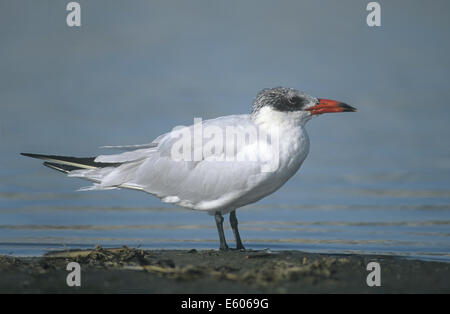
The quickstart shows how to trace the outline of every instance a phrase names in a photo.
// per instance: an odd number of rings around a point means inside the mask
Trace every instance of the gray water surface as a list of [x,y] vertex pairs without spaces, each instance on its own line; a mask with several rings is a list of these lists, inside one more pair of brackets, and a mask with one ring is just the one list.
[[[98,146],[146,143],[175,126],[192,124],[194,117],[210,118],[223,115],[248,112],[253,98],[261,88],[279,86],[299,88],[315,96],[340,100],[358,108],[360,112],[323,116],[313,120],[307,126],[311,141],[310,154],[298,173],[276,193],[238,211],[241,233],[247,248],[280,250],[289,249],[318,252],[395,254],[418,258],[450,261],[450,92],[448,81],[450,76],[449,5],[447,1],[399,1],[382,3],[382,27],[370,29],[365,23],[365,3],[360,1],[205,1],[81,1],[82,23],[81,28],[69,28],[65,23],[65,3],[58,1],[21,1],[1,1],[0,15],[0,254],[39,255],[55,249],[121,246],[148,248],[218,248],[218,237],[213,218],[203,213],[172,207],[147,194],[133,191],[75,192],[90,183],[70,178],[42,166],[38,161],[19,156],[20,151],[90,157],[101,152]],[[226,229],[229,242],[233,239],[231,229]]]

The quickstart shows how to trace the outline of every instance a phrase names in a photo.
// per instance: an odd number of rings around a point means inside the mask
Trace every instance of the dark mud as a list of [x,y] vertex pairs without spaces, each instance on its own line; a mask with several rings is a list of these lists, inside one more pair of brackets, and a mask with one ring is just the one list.
[[[0,256],[0,293],[175,293],[363,293],[450,293],[450,263],[412,260],[389,256],[347,255],[336,255],[305,253],[297,251],[233,251],[223,252],[212,250],[162,250],[148,251],[128,248],[108,249],[98,247],[94,250],[53,252],[42,257],[22,258],[7,256]],[[81,287],[67,287],[66,278],[69,273],[66,269],[68,262],[78,262],[81,266]],[[381,267],[381,287],[367,287],[366,278],[370,271],[365,269],[369,262],[378,262]]]

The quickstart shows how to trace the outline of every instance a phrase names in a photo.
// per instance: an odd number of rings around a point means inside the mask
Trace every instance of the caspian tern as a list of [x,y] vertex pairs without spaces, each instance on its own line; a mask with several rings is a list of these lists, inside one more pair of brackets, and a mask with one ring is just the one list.
[[69,175],[91,181],[93,185],[81,190],[101,190],[121,188],[133,189],[146,192],[156,196],[164,202],[171,203],[190,209],[205,211],[214,216],[219,234],[221,251],[228,249],[223,229],[223,215],[230,212],[230,224],[234,233],[237,249],[244,249],[239,233],[236,209],[256,201],[276,191],[297,172],[309,152],[309,140],[305,127],[306,122],[315,116],[325,113],[358,111],[345,103],[332,100],[316,98],[294,89],[278,87],[261,90],[254,100],[251,114],[231,115],[195,123],[189,127],[175,129],[158,137],[149,144],[105,147],[126,150],[123,153],[86,158],[22,153],[23,155],[44,160],[44,165]]

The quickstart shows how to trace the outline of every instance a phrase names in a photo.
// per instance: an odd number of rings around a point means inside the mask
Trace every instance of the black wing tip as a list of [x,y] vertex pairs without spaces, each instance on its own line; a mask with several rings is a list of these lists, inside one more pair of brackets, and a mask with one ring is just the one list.
[[29,153],[20,153],[20,155],[28,157],[32,157],[33,158],[39,155],[35,154]]
[[72,157],[61,156],[51,155],[39,154],[31,153],[21,153],[19,154],[28,157],[41,159],[44,158],[74,158]]
[[28,157],[40,159],[47,158],[56,157],[56,156],[40,154],[30,153],[20,153],[20,155]]
[[117,162],[119,163],[111,163],[95,162],[96,157],[74,157],[66,156],[48,155],[28,153],[19,153],[22,155],[28,157],[44,160],[50,164],[54,164],[71,165],[69,163],[73,163],[72,167],[74,166],[80,169],[84,167],[77,167],[76,164],[101,168],[106,167],[116,167],[121,165],[123,163]]
[[60,156],[48,155],[41,154],[29,153],[20,153],[20,155],[37,159],[45,159],[58,157]]

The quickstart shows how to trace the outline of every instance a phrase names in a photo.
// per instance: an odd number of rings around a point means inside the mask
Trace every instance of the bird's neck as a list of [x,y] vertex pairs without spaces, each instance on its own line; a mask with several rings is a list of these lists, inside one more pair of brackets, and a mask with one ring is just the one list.
[[266,108],[262,108],[252,114],[252,119],[259,129],[259,131],[267,132],[271,137],[276,135],[279,148],[280,154],[284,156],[291,156],[298,155],[302,162],[309,150],[309,141],[307,133],[304,127],[306,123],[312,117],[305,112],[297,111],[285,112],[275,110],[269,107]]
[[270,142],[272,146],[272,151],[275,151],[275,155],[276,161],[275,173],[280,175],[279,180],[283,183],[296,172],[306,157],[309,151],[309,139],[304,126],[309,119],[303,112],[284,112],[275,110],[269,108],[262,108],[252,114],[252,118],[259,131],[270,133]]
[[275,128],[283,132],[292,129],[303,128],[306,123],[311,117],[301,111],[281,111],[275,110],[268,106],[262,108],[257,111],[252,113],[252,119],[257,126],[266,130]]

